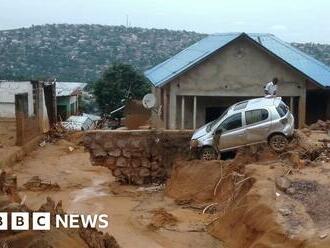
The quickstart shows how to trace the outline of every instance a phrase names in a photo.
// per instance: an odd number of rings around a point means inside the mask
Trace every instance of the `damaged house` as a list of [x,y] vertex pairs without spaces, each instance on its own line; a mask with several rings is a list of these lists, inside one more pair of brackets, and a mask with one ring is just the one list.
[[72,115],[74,115],[78,114],[79,110],[79,97],[82,93],[82,90],[86,87],[87,83],[75,82],[56,82],[56,87],[57,109],[57,113],[60,120],[65,120]]
[[55,94],[55,88],[52,83],[37,81],[0,81],[0,137],[2,137],[2,141],[11,145],[23,145],[43,133],[48,131],[50,126],[54,124],[54,116],[56,116],[56,108],[54,107],[56,103]]
[[278,93],[289,106],[295,117],[296,127],[303,127],[305,123],[309,124],[321,119],[330,119],[330,68],[287,43],[270,34],[225,33],[211,35],[192,45],[164,62],[145,72],[146,76],[153,85],[153,90],[161,110],[160,114],[161,124],[164,128],[175,129],[194,129],[216,118],[229,106],[242,100],[264,96],[264,85],[275,77],[279,78]]

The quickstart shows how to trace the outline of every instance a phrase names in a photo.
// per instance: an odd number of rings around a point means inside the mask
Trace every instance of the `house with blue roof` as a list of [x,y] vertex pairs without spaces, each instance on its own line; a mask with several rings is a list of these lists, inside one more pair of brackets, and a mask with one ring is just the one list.
[[295,117],[297,127],[302,127],[319,119],[330,119],[330,68],[322,63],[271,34],[249,33],[225,33],[210,35],[182,51],[160,64],[146,71],[145,76],[149,79],[161,111],[160,116],[162,127],[170,129],[195,129],[216,118],[229,106],[239,101],[264,96],[264,85],[275,77],[279,78],[278,93],[289,106]]

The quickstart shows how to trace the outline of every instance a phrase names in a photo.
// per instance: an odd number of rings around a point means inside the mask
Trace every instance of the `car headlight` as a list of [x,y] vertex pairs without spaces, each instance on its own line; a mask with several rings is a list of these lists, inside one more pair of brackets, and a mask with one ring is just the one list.
[[193,139],[193,140],[190,141],[190,147],[193,148],[197,148],[198,146],[198,141]]

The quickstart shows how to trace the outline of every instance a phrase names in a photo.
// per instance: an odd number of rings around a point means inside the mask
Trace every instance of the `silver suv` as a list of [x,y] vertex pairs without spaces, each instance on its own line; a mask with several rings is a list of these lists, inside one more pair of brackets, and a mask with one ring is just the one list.
[[240,147],[262,143],[268,143],[271,148],[278,152],[284,151],[288,143],[288,138],[292,136],[294,131],[294,118],[285,104],[280,97],[270,98],[264,97],[240,102],[230,107],[217,119],[207,124],[196,130],[191,139],[191,149],[197,151],[200,155],[201,159],[208,160],[219,158],[221,152],[234,150]]

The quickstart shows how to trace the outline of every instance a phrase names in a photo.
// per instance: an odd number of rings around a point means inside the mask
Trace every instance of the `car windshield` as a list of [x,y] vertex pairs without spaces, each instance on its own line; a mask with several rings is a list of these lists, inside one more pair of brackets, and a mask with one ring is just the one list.
[[211,122],[207,125],[206,131],[209,132],[213,129],[214,125],[220,121],[228,112],[229,108],[225,110],[221,115],[221,116]]

